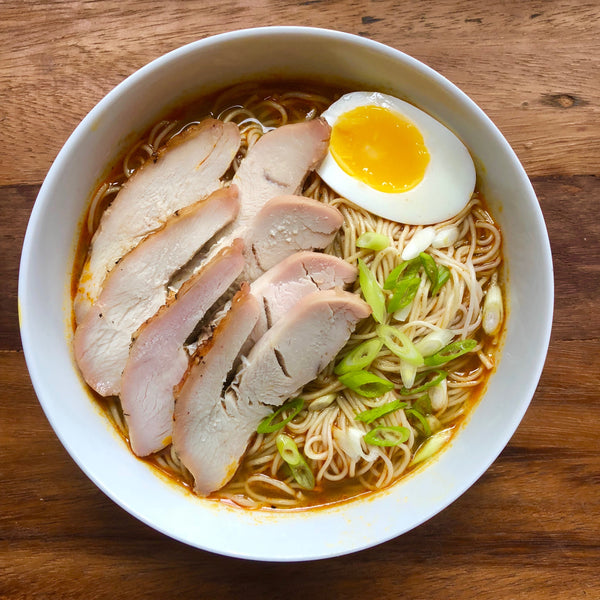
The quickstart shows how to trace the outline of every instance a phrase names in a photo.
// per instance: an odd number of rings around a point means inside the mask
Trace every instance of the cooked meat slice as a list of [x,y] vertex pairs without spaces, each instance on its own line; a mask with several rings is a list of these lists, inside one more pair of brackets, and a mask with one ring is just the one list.
[[[249,150],[233,178],[232,183],[238,186],[240,197],[240,211],[236,220],[222,231],[212,248],[209,257],[217,252],[222,246],[230,244],[233,239],[239,237],[245,240],[253,235],[250,230],[252,222],[265,203],[277,196],[298,193],[307,174],[319,165],[327,152],[330,132],[330,127],[322,118],[310,121],[282,126],[265,134]],[[195,261],[189,267],[189,272],[193,272],[199,261]],[[190,274],[186,272],[183,276],[187,278]],[[182,281],[178,278],[175,285]]]
[[355,281],[357,274],[356,268],[339,258],[324,253],[308,252],[297,252],[270,269],[251,284],[251,292],[261,303],[261,312],[257,323],[248,341],[248,349],[262,337],[271,326],[282,318],[292,309],[294,305],[313,292],[326,289],[342,288]]
[[368,316],[371,311],[369,306],[355,294],[338,290],[315,291],[299,302],[264,334],[253,347],[236,376],[231,388],[237,394],[239,402],[251,404],[261,403],[278,406],[309,382],[332,360],[345,344],[358,321]]
[[99,295],[104,279],[122,257],[133,248],[147,235],[161,226],[175,212],[204,198],[221,186],[220,178],[229,167],[239,147],[240,141],[239,129],[235,124],[206,119],[197,125],[192,126],[169,142],[158,153],[156,159],[149,160],[126,182],[102,217],[98,228],[92,240],[90,252],[81,276],[74,307],[77,323],[81,322]]
[[300,196],[287,195],[274,198],[266,203],[253,220],[245,237],[246,253],[246,265],[243,276],[247,281],[253,281],[263,273],[295,252],[302,250],[322,249],[329,245],[343,222],[343,216],[338,210],[319,201]]
[[330,127],[324,119],[316,119],[310,121],[282,126],[265,134],[251,148],[242,162],[233,179],[233,183],[239,186],[241,207],[239,215],[234,224],[235,227],[247,225],[267,201],[277,196],[298,193],[309,171],[313,170],[321,163],[327,152],[330,133]]
[[105,396],[119,393],[121,375],[126,363],[133,333],[164,304],[167,298],[167,284],[174,273],[190,260],[205,243],[220,229],[234,218],[239,206],[235,186],[214,192],[208,199],[181,210],[178,215],[169,219],[162,229],[148,236],[133,250],[123,258],[107,277],[98,300],[75,331],[74,342],[75,359],[87,383],[100,394]]
[[260,308],[258,301],[249,293],[248,286],[243,286],[234,299],[230,310],[214,331],[212,338],[199,348],[186,377],[176,395],[173,431],[173,446],[181,460],[194,477],[196,491],[202,495],[223,486],[234,474],[239,458],[243,453],[256,423],[269,413],[271,409],[260,404],[238,403],[223,394],[223,389],[226,384],[238,354],[257,319]]
[[172,434],[174,401],[173,388],[180,382],[188,367],[188,355],[184,348],[184,342],[207,311],[229,287],[240,273],[244,264],[242,240],[236,240],[233,245],[225,248],[180,289],[175,299],[165,305],[138,330],[122,376],[120,398],[128,428],[130,444],[135,454],[143,456],[156,452],[170,443]]
[[[232,323],[230,311],[215,332],[214,345],[193,369],[186,380],[176,401],[173,443],[182,461],[194,476],[196,493],[205,495],[220,488],[230,480],[260,420],[272,411],[272,407],[281,404],[317,375],[334,357],[344,345],[358,321],[371,313],[368,305],[354,294],[336,290],[316,291],[300,302],[262,337],[244,361],[229,389],[223,393],[221,388],[227,379],[227,372],[249,331],[245,316]],[[231,339],[236,329],[245,326],[233,344]],[[257,302],[253,316],[254,322],[258,315],[259,307]]]

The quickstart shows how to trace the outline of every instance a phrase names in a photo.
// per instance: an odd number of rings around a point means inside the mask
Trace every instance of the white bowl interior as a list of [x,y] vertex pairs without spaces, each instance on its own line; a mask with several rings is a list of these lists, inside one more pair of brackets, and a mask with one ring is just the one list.
[[[278,27],[228,33],[188,45],[149,64],[117,87],[94,108],[68,140],[50,170],[33,209],[24,244],[19,285],[19,305],[23,347],[35,390],[51,425],[75,461],[106,494],[132,514],[165,534],[191,545],[227,555],[266,560],[304,560],[338,555],[368,547],[409,530],[440,511],[468,488],[501,452],[520,422],[538,383],[549,340],[553,302],[553,283],[550,250],[544,222],[532,188],[518,160],[498,130],[476,105],[443,77],[408,56],[374,42],[346,34],[319,29]],[[73,361],[68,323],[70,311],[70,274],[77,236],[91,191],[127,142],[184,99],[211,92],[235,82],[275,76],[352,84],[358,89],[378,89],[408,99],[441,120],[461,137],[476,158],[478,174],[493,213],[502,228],[509,285],[508,325],[502,358],[485,395],[451,447],[425,469],[383,493],[364,499],[313,511],[291,512],[252,512],[197,498],[163,479],[131,453],[86,393]]]

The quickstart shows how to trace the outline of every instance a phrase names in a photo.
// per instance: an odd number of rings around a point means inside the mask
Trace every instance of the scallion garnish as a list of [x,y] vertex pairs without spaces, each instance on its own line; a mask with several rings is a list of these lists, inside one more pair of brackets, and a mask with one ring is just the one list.
[[429,424],[427,420],[424,415],[414,408],[410,408],[405,410],[406,415],[415,417],[420,423],[423,429],[424,435],[428,438],[431,434],[431,429]]
[[423,366],[423,358],[407,335],[396,328],[388,325],[378,325],[376,329],[377,334],[389,350],[402,359],[416,366]]
[[315,486],[315,479],[312,472],[292,438],[284,434],[279,434],[276,439],[276,445],[280,455],[289,467],[293,477],[302,488],[312,490]]
[[497,334],[502,323],[504,313],[502,296],[500,288],[498,284],[493,282],[489,287],[486,293],[483,305],[482,314],[482,326],[486,334],[491,335]]
[[434,287],[437,285],[438,275],[438,268],[436,263],[432,256],[422,251],[419,256],[421,262],[428,278],[430,279],[432,287]]
[[413,402],[412,408],[416,410],[421,414],[426,416],[431,414],[433,409],[432,408],[432,404],[430,398],[428,394],[425,394]]
[[406,276],[413,276],[417,274],[421,265],[420,260],[417,258],[408,261],[404,261],[395,267],[389,274],[384,283],[383,289],[388,290],[393,290],[396,286],[401,276],[405,270],[407,271]]
[[383,342],[377,338],[373,338],[362,343],[347,354],[335,367],[334,372],[337,375],[342,375],[351,371],[362,370],[368,368],[382,348]]
[[386,248],[390,245],[390,241],[388,237],[382,234],[374,232],[365,232],[357,239],[356,244],[357,247],[371,250],[378,251],[382,250]]
[[414,384],[416,378],[417,372],[417,366],[406,361],[401,359],[400,362],[399,369],[403,385],[405,389],[411,388]]
[[[302,410],[305,401],[301,398],[296,398],[284,404],[278,409],[270,415],[264,418],[257,427],[257,432],[262,434],[271,433],[283,428],[288,423]],[[278,421],[273,421],[287,411],[291,411],[288,416]]]
[[407,441],[411,435],[407,428],[399,426],[379,426],[368,432],[363,438],[367,444],[378,446],[396,446]]
[[356,415],[354,419],[369,424],[378,419],[399,409],[407,406],[407,403],[396,400],[374,408],[362,412]]
[[365,300],[370,306],[372,310],[372,316],[377,322],[382,323],[385,321],[385,297],[381,288],[374,275],[362,259],[358,259],[359,277],[360,286]]
[[455,341],[446,346],[435,354],[424,359],[426,366],[437,366],[442,365],[471,351],[477,346],[477,341],[473,339],[464,339]]
[[415,342],[415,346],[424,357],[432,355],[439,351],[450,343],[455,336],[455,332],[448,329],[437,328],[424,336],[419,341]]
[[450,277],[450,270],[444,265],[437,265],[437,281],[432,287],[430,291],[430,296],[435,296],[440,290]]
[[400,389],[400,395],[409,395],[418,394],[424,391],[437,385],[447,377],[448,373],[441,369],[437,369],[430,372],[429,374],[433,375],[433,378],[425,383],[422,384],[415,388],[410,388],[404,387]]
[[427,438],[423,444],[419,448],[413,457],[410,463],[411,467],[429,458],[438,451],[448,442],[452,435],[452,428],[442,430]]
[[393,313],[409,305],[413,300],[419,288],[421,278],[416,275],[408,275],[399,279],[394,289],[393,294],[388,303],[387,308],[388,313]]
[[448,388],[447,381],[443,379],[438,385],[434,386],[428,390],[428,395],[431,401],[432,411],[439,412],[445,411],[448,405]]
[[359,371],[353,371],[342,375],[338,377],[339,381],[344,385],[358,394],[368,398],[380,397],[392,389],[395,385],[390,381],[379,377],[368,371],[361,370]]

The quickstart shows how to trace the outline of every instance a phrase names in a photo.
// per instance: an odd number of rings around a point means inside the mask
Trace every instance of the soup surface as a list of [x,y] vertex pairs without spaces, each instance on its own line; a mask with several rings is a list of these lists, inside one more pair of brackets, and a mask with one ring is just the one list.
[[[375,286],[385,308],[382,323],[372,317],[362,320],[339,355],[311,382],[260,425],[231,481],[209,497],[247,508],[305,508],[336,502],[389,487],[416,468],[420,468],[448,443],[479,398],[496,363],[502,333],[501,234],[480,193],[476,189],[465,208],[454,217],[431,225],[438,240],[407,260],[401,257],[408,244],[427,227],[399,223],[375,215],[334,192],[314,171],[305,180],[301,194],[337,208],[345,222],[325,252],[364,269],[351,290],[372,304],[366,286]],[[207,116],[238,124],[242,137],[241,147],[223,180],[227,186],[248,151],[266,132],[285,125],[319,117],[344,91],[302,83],[284,85],[252,84],[237,86],[182,108],[157,124],[128,151],[94,193],[80,240],[74,268],[72,289],[75,296],[92,237],[103,214],[125,181],[146,162],[153,159],[166,141]],[[193,487],[193,478],[170,446],[144,459],[184,486]],[[124,438],[129,436],[118,396],[102,397],[91,391]],[[291,439],[303,466],[286,463],[282,439]],[[420,364],[406,356],[415,347],[424,359]],[[346,376],[358,372],[375,377],[366,381]],[[192,335],[187,352],[192,355],[197,347]]]

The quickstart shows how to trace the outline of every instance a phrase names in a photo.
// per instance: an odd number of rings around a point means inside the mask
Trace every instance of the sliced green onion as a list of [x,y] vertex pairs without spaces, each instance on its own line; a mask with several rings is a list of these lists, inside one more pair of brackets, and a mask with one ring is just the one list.
[[404,261],[394,268],[389,274],[384,283],[383,289],[388,290],[393,290],[396,286],[400,277],[406,269],[408,275],[413,276],[417,274],[421,265],[419,258],[407,261]]
[[386,248],[390,245],[390,241],[388,237],[382,234],[374,232],[365,232],[358,238],[356,242],[356,246],[360,248],[364,248],[376,251],[382,250]]
[[420,276],[407,276],[399,280],[388,303],[387,309],[388,313],[393,313],[403,308],[412,302],[419,288],[421,280]]
[[441,248],[445,248],[451,246],[458,240],[459,234],[459,228],[455,225],[451,225],[441,229],[437,231],[432,243],[432,247],[437,249]]
[[393,317],[395,320],[403,322],[407,320],[410,315],[412,308],[413,303],[412,302],[403,308],[398,310],[393,313]]
[[432,405],[428,394],[425,394],[413,402],[412,408],[413,408],[423,415],[430,415],[432,412]]
[[441,350],[435,354],[426,358],[425,359],[425,366],[438,366],[444,364],[473,350],[477,345],[477,341],[473,339],[465,339],[463,340],[458,340],[446,346]]
[[[257,427],[257,432],[262,434],[275,432],[284,427],[301,411],[304,405],[304,400],[301,398],[297,398],[285,403],[277,410],[262,420]],[[284,419],[274,422],[273,421],[288,410],[292,411]]]
[[310,402],[308,406],[308,411],[314,412],[322,410],[330,406],[337,397],[337,393],[330,393],[319,397]]
[[503,318],[503,303],[501,291],[499,285],[494,283],[488,287],[485,297],[482,312],[482,326],[486,334],[491,335],[495,335],[499,331]]
[[429,375],[433,375],[433,378],[425,383],[415,388],[409,388],[406,386],[400,389],[400,395],[410,395],[422,393],[432,387],[436,386],[446,378],[448,374],[447,372],[441,369],[437,369],[426,374]]
[[365,397],[370,398],[378,397],[382,396],[393,388],[394,384],[390,381],[379,377],[368,371],[360,370],[362,371],[353,371],[345,374],[338,377],[339,381],[344,385],[355,392]]
[[419,257],[427,276],[430,280],[433,288],[437,285],[438,275],[438,268],[436,263],[432,256],[424,252],[419,254]]
[[313,474],[306,461],[298,449],[292,438],[284,434],[279,434],[276,439],[277,448],[282,458],[288,465],[295,480],[302,488],[312,490],[315,486],[315,479]]
[[432,287],[430,291],[430,296],[435,296],[440,290],[450,277],[450,270],[444,265],[438,265],[437,282]]
[[429,458],[437,452],[448,442],[452,435],[452,429],[448,428],[440,431],[429,437],[419,448],[413,457],[410,463],[411,467]]
[[435,329],[420,339],[415,345],[419,352],[425,357],[432,355],[439,351],[450,343],[455,335],[455,334],[452,330],[444,329]]
[[431,429],[429,424],[425,416],[415,409],[406,409],[405,412],[406,414],[414,417],[420,422],[422,427],[423,427],[423,431],[426,437],[429,437],[431,434]]
[[338,445],[344,453],[350,457],[354,461],[367,457],[362,448],[362,439],[364,435],[363,431],[357,427],[351,425],[342,429],[337,428],[339,427],[333,427],[333,436]]
[[407,428],[399,426],[379,426],[368,432],[363,438],[367,444],[379,446],[396,446],[407,441],[411,435]]
[[434,433],[442,429],[442,424],[440,420],[436,417],[432,414],[427,416],[426,418],[432,433]]
[[360,286],[365,300],[371,307],[373,317],[377,322],[382,323],[385,321],[385,297],[381,288],[372,272],[366,265],[362,259],[358,259],[359,277]]
[[406,361],[401,359],[400,362],[400,373],[403,385],[407,389],[412,387],[414,384],[417,372],[417,366]]
[[364,411],[356,415],[354,419],[369,424],[378,419],[399,409],[407,406],[407,403],[396,400],[377,407]]
[[410,260],[418,257],[420,253],[425,251],[432,243],[435,237],[435,229],[432,227],[426,227],[417,231],[416,231],[412,237],[407,243],[402,251],[401,256],[403,260]]
[[443,379],[439,384],[432,387],[428,392],[429,397],[431,402],[432,410],[438,413],[445,410],[448,406],[448,402],[447,381]]
[[407,335],[396,328],[388,325],[378,325],[376,331],[378,335],[388,349],[396,355],[407,362],[417,366],[423,365],[423,358]]
[[342,375],[351,371],[362,370],[368,368],[382,348],[383,342],[377,338],[373,338],[362,343],[346,355],[335,367],[334,372],[337,375]]

